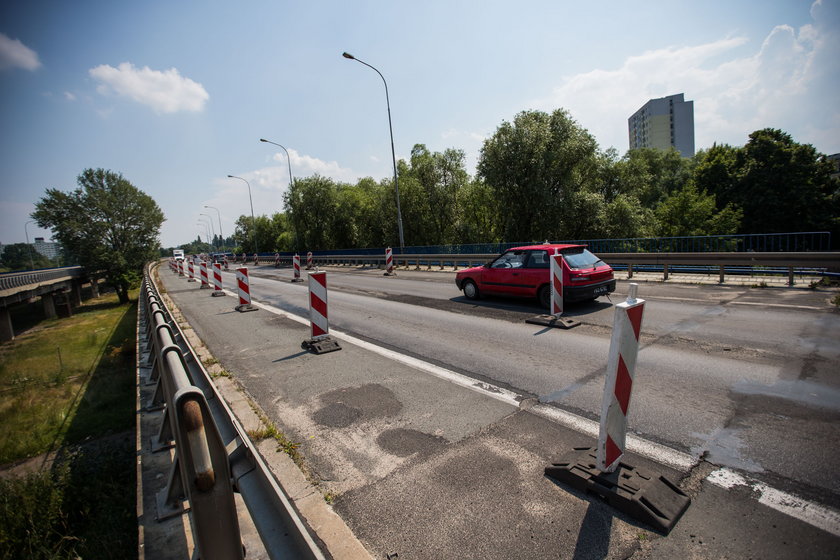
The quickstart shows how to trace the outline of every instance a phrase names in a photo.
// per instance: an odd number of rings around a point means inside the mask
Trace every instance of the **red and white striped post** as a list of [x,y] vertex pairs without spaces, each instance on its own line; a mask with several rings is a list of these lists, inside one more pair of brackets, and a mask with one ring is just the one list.
[[311,334],[311,338],[303,342],[301,346],[319,354],[341,349],[338,343],[329,336],[328,305],[326,271],[309,273],[309,291]]
[[247,267],[241,267],[236,269],[236,274],[238,287],[239,305],[236,306],[236,310],[241,312],[257,310],[257,308],[251,305],[251,299],[249,283],[248,271]]
[[207,264],[206,260],[200,260],[200,272],[201,284],[200,289],[208,289],[211,287],[209,282]]
[[211,296],[217,297],[226,295],[223,289],[221,270],[221,264],[217,262],[213,264],[213,282],[214,290]]
[[280,257],[279,253],[275,253],[274,258],[274,264],[275,268],[279,268],[280,264]]
[[387,247],[385,251],[386,271],[384,275],[391,276],[395,274],[393,270],[394,266],[393,265],[393,251],[391,247]]
[[254,261],[254,265],[257,266],[259,265],[259,257],[258,253],[254,253],[253,257]]
[[293,257],[293,264],[294,274],[292,282],[301,282],[303,281],[301,277],[300,268],[300,257],[296,252]]
[[310,271],[313,267],[313,256],[311,251],[307,253],[307,262],[306,269]]
[[179,278],[180,277],[184,277],[184,261],[185,260],[181,259],[177,261],[178,271]]
[[309,273],[309,295],[312,340],[329,335],[329,330],[327,300],[327,291],[326,272]]
[[627,417],[632,389],[645,301],[636,298],[638,285],[631,282],[627,300],[615,306],[614,324],[610,346],[600,424],[600,430],[597,451],[597,468],[604,472],[614,472],[618,466],[626,448],[626,439]]
[[563,255],[556,251],[554,255],[550,256],[551,286],[551,316],[560,317],[563,313]]
[[188,262],[188,282],[195,282],[197,281],[195,277],[194,270],[194,260],[191,258]]
[[224,267],[226,271],[229,270],[229,262],[227,256],[225,256],[224,255],[223,260]]

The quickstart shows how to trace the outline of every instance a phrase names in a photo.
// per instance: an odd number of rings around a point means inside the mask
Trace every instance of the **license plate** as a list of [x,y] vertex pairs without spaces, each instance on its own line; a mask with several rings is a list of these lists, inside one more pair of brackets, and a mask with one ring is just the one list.
[[608,293],[608,287],[606,286],[602,286],[600,287],[596,287],[594,290],[594,294],[599,295]]

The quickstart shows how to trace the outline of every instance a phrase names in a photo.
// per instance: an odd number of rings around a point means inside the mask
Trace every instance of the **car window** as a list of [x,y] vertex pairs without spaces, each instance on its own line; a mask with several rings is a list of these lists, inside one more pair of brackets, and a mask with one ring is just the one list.
[[521,268],[523,265],[527,254],[523,251],[510,251],[503,254],[499,257],[491,264],[491,268]]
[[569,249],[561,251],[570,269],[590,269],[605,264],[595,255],[586,249]]
[[525,267],[530,268],[544,269],[550,267],[550,263],[547,250],[536,250],[534,251],[529,251],[529,258]]

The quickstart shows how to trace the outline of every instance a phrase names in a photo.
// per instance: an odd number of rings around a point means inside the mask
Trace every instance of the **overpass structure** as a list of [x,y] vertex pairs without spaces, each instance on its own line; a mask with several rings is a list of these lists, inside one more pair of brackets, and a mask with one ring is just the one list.
[[90,283],[94,297],[98,295],[98,282],[90,279],[86,271],[79,266],[4,274],[0,276],[0,342],[14,340],[14,332],[10,310],[11,305],[23,302],[30,302],[39,297],[43,303],[45,315],[49,318],[57,317],[60,309],[63,314],[71,315],[73,309],[81,305],[81,289],[84,284]]

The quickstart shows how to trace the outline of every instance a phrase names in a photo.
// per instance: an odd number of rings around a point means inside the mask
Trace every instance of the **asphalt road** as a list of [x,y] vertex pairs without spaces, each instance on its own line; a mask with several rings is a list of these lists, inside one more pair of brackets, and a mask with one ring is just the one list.
[[[839,508],[838,477],[831,469],[813,469],[813,464],[837,464],[840,453],[831,443],[840,438],[840,314],[828,303],[827,293],[801,289],[661,284],[650,283],[640,286],[640,296],[647,300],[629,424],[637,434],[713,462],[778,481],[780,477]],[[401,273],[393,279],[376,270],[344,272],[337,268],[328,272],[331,327],[420,358],[473,378],[489,382],[592,419],[599,417],[613,309],[606,297],[592,303],[567,306],[567,314],[583,323],[580,327],[566,331],[525,324],[524,319],[543,312],[535,302],[492,298],[475,303],[465,299],[454,285],[452,273]],[[263,284],[263,278],[289,280],[289,270],[262,267],[252,281],[255,296],[282,308],[305,316],[308,303],[306,285],[287,282]],[[626,296],[626,282],[620,282],[612,301],[622,301]],[[807,454],[812,461],[803,461],[803,441],[816,443]]]
[[[560,427],[545,425],[553,410],[591,421],[598,419],[613,313],[609,300],[567,306],[567,313],[583,323],[572,330],[549,329],[524,323],[524,319],[543,312],[534,302],[490,298],[477,302],[464,299],[447,273],[402,272],[394,279],[374,270],[328,269],[330,328],[395,353],[514,395],[514,407],[442,389],[440,380],[429,381],[414,368],[412,389],[398,394],[389,383],[403,374],[380,354],[357,363],[347,350],[318,357],[330,381],[297,368],[296,362],[310,359],[299,351],[286,353],[271,362],[293,369],[289,379],[251,373],[242,375],[242,383],[283,427],[298,436],[325,484],[340,497],[336,507],[346,515],[352,528],[374,547],[395,546],[393,526],[386,539],[371,532],[388,510],[380,501],[375,515],[358,504],[387,500],[389,484],[406,484],[408,479],[441,475],[425,470],[444,458],[446,446],[461,443],[459,459],[475,454],[477,477],[483,471],[479,451],[490,445],[510,461],[512,452],[501,442],[515,441],[527,448]],[[837,464],[840,426],[840,315],[828,302],[831,293],[800,289],[647,283],[640,286],[639,296],[647,300],[629,422],[633,434],[687,460],[691,471],[672,474],[686,481],[724,467],[755,482],[751,489],[766,488],[805,500],[800,509],[827,508],[829,518],[840,506],[838,477],[830,465]],[[191,292],[184,312],[204,339],[218,340],[220,360],[227,360],[232,371],[250,371],[258,367],[248,353],[265,352],[270,339],[259,342],[264,328],[251,331],[257,339],[243,347],[205,323],[222,312],[197,310],[228,298],[205,298],[204,304],[191,308],[197,290],[182,286],[172,294]],[[308,308],[306,284],[292,284],[290,269],[252,268],[251,291],[257,301],[305,317]],[[733,498],[732,490],[705,483],[694,504],[715,499],[720,507],[766,515],[753,502]],[[623,532],[624,544],[654,557],[668,549],[665,540],[649,551]],[[836,536],[817,531],[817,556],[837,546]],[[799,522],[783,516],[773,522],[803,537]],[[587,440],[587,436],[568,429],[556,441]],[[377,427],[345,432],[370,415]],[[623,301],[627,282],[620,282],[612,302]],[[654,451],[639,461],[669,464]],[[340,443],[323,431],[339,432],[351,440]],[[578,530],[574,550],[593,549],[579,546],[584,531]],[[330,444],[306,440],[317,432]],[[427,557],[415,550],[399,557]],[[409,420],[381,423],[395,415]],[[233,284],[233,275],[225,274],[225,285]],[[522,413],[532,407],[543,416]],[[416,535],[412,547],[426,541]],[[300,376],[301,386],[287,385]],[[366,436],[377,442],[375,453]],[[424,500],[415,495],[412,508]],[[514,557],[510,551],[494,557]]]

